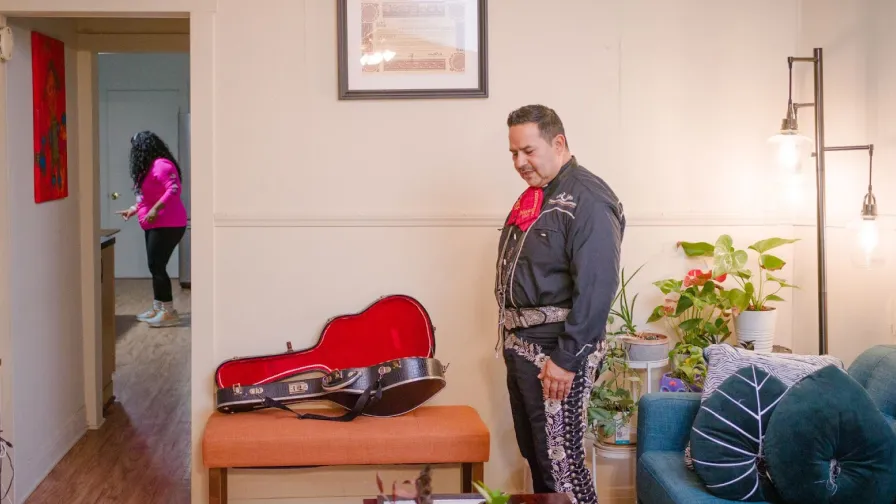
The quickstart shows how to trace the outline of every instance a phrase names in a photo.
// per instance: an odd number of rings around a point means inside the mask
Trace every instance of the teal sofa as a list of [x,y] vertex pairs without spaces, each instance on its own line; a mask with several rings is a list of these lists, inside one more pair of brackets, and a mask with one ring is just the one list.
[[[636,489],[638,504],[733,504],[739,502],[718,498],[709,493],[695,472],[688,469],[684,462],[684,450],[689,440],[691,427],[700,407],[700,393],[679,393],[655,392],[643,395],[639,402],[637,434],[637,462]],[[866,350],[847,368],[848,374],[864,388],[892,427],[896,430],[896,345],[879,345]]]

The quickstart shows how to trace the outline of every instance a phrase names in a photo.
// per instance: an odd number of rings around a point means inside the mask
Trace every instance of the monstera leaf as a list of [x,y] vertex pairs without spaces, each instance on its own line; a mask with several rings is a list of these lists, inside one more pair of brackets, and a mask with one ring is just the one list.
[[693,423],[690,439],[694,468],[710,493],[720,498],[739,501],[769,501],[776,495],[765,471],[763,451],[763,442],[768,423],[773,411],[787,390],[787,386],[780,380],[759,367],[752,365],[742,368],[727,378],[703,403]]

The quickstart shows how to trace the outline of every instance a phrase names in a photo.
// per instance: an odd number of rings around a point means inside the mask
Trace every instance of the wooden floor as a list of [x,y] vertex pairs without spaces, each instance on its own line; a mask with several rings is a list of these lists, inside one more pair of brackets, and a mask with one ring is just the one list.
[[27,500],[26,504],[109,504],[190,503],[190,290],[185,291],[174,281],[175,308],[181,313],[183,321],[178,328],[153,329],[133,317],[146,309],[152,298],[150,282],[141,280],[120,280],[116,282],[117,368],[113,379],[117,401],[107,411],[104,425],[99,430],[87,432]]

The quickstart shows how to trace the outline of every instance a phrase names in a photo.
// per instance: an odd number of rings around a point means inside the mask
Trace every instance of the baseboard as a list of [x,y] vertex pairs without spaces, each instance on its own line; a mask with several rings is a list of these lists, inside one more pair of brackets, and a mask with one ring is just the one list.
[[[14,494],[10,496],[17,502],[24,502],[31,495],[71,449],[88,431],[85,419],[85,407],[83,406],[75,412],[52,439],[49,443],[43,445],[49,448],[43,453],[47,453],[28,466],[22,467],[22,469],[33,469],[37,471],[38,476],[31,481],[22,482],[21,477],[27,475],[27,471],[17,471],[14,487]],[[12,458],[15,465],[16,455],[13,448]]]

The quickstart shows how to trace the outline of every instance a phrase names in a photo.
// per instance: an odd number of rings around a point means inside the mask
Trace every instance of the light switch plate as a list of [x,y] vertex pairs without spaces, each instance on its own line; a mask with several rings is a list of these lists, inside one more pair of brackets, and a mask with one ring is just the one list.
[[0,28],[0,61],[7,61],[12,58],[13,50],[13,33],[11,27],[8,26]]

